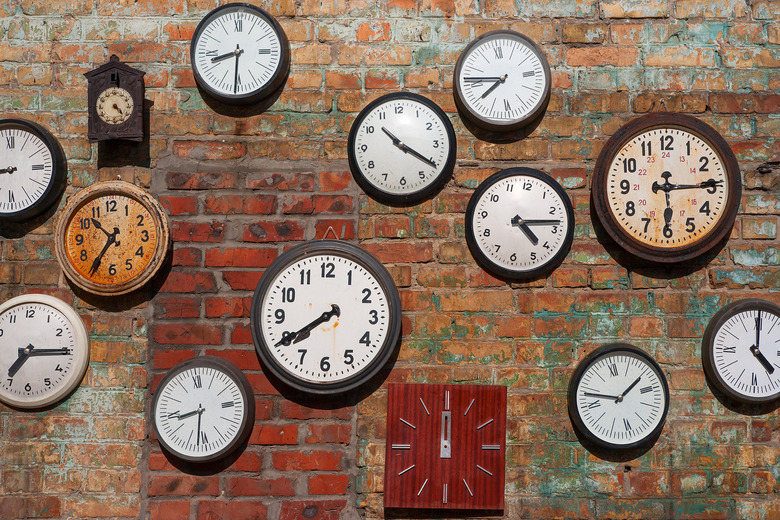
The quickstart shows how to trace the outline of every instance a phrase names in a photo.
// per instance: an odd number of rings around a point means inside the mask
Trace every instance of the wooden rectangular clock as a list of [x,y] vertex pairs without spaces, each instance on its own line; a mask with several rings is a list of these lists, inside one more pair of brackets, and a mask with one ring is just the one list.
[[392,508],[504,510],[504,489],[507,391],[505,386],[477,385],[413,384],[391,383],[389,388],[387,422],[386,459],[384,486],[384,507]]

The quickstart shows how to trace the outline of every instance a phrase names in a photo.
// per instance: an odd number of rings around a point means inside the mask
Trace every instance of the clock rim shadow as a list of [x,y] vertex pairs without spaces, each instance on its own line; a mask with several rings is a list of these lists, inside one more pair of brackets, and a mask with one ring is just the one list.
[[721,392],[712,382],[705,371],[705,380],[707,387],[711,393],[719,402],[719,403],[730,411],[743,415],[754,417],[770,414],[780,408],[780,396],[770,401],[753,403],[740,401],[734,399]]
[[251,435],[250,434],[240,443],[235,446],[230,453],[226,454],[215,460],[207,462],[197,462],[187,461],[178,457],[174,454],[166,449],[158,442],[154,441],[154,444],[159,447],[168,462],[178,470],[185,474],[197,476],[212,476],[221,473],[230,468],[247,449]]
[[143,136],[140,140],[122,139],[108,139],[97,141],[98,148],[97,163],[98,172],[102,168],[132,166],[143,168],[151,168],[150,141],[151,130],[150,121],[150,111],[155,102],[148,99],[143,99],[142,114]]
[[280,97],[284,90],[290,75],[289,69],[278,87],[273,91],[269,92],[267,96],[245,103],[241,103],[231,104],[220,101],[212,96],[204,89],[200,85],[196,83],[197,90],[203,101],[211,110],[221,115],[236,118],[247,118],[259,115],[267,111]]
[[601,446],[587,438],[576,426],[569,411],[567,415],[571,424],[572,429],[580,445],[597,458],[610,462],[626,462],[632,460],[637,459],[652,450],[661,437],[663,432],[663,427],[658,430],[654,435],[642,441],[636,446],[629,448],[610,448]]
[[547,97],[542,106],[541,111],[534,119],[528,121],[528,123],[516,130],[504,131],[505,132],[487,130],[473,123],[469,118],[469,114],[456,103],[457,113],[464,127],[475,137],[480,140],[488,142],[492,144],[507,144],[520,141],[528,137],[538,128],[545,116],[550,102],[550,94],[548,93]]
[[505,509],[455,509],[433,508],[408,508],[384,507],[385,518],[390,519],[399,519],[403,518],[416,519],[466,518],[503,518],[505,513]]

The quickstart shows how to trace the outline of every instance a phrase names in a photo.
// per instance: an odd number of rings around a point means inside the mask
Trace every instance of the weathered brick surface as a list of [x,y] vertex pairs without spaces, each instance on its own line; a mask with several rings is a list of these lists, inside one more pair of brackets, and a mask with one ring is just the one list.
[[[53,259],[55,212],[30,225],[0,227],[0,300],[31,291],[53,294],[73,304],[88,323],[92,340],[92,363],[82,386],[68,399],[50,410],[29,413],[0,407],[0,518],[276,519],[382,517],[386,390],[321,403],[280,391],[264,374],[253,349],[248,316],[252,293],[264,271],[281,252],[302,241],[333,236],[360,244],[387,265],[400,289],[404,311],[402,344],[389,381],[476,382],[508,385],[506,518],[718,518],[771,519],[780,516],[778,476],[780,418],[776,411],[750,416],[728,409],[712,395],[701,370],[699,338],[713,312],[731,300],[752,295],[780,302],[780,256],[777,245],[778,173],[759,173],[761,163],[780,160],[780,8],[774,0],[567,0],[552,2],[505,0],[264,0],[256,2],[277,16],[292,41],[292,72],[280,99],[263,114],[237,118],[212,111],[198,93],[189,63],[189,40],[200,18],[223,1],[101,0],[11,0],[0,7],[0,117],[25,117],[52,129],[68,156],[70,195],[96,181],[120,177],[152,190],[170,214],[175,242],[170,266],[151,289],[118,302],[75,294]],[[659,110],[687,112],[718,128],[738,156],[746,185],[732,240],[706,264],[650,269],[601,243],[590,214],[589,188],[595,160],[606,139],[633,116]],[[510,286],[479,269],[464,244],[464,216],[467,201],[479,183],[498,169],[521,165],[542,169],[560,180],[574,201],[577,225],[573,248],[561,267],[545,279]],[[401,89],[419,92],[438,102],[452,118],[458,137],[458,163],[452,181],[432,200],[411,208],[389,208],[366,198],[351,179],[346,160],[346,136],[357,111],[381,94]],[[672,403],[668,424],[654,448],[635,460],[616,462],[596,458],[579,445],[566,414],[566,389],[572,369],[594,347],[620,338],[653,352],[670,380]],[[160,450],[146,418],[152,391],[164,373],[177,363],[203,353],[227,358],[245,371],[256,393],[256,425],[245,449],[222,466],[201,471],[168,459]],[[553,72],[553,92],[547,114],[537,130],[522,142],[498,145],[475,140],[458,119],[451,96],[453,67],[460,50],[476,35],[507,26],[529,35],[546,51]],[[144,145],[91,145],[86,138],[86,73],[113,53],[145,71],[150,137]]]

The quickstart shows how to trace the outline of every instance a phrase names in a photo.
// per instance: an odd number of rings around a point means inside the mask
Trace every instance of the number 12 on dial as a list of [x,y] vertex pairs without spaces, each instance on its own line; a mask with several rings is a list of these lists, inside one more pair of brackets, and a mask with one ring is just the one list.
[[369,379],[381,369],[394,350],[400,333],[400,301],[396,287],[388,272],[378,260],[357,246],[333,240],[320,240],[298,246],[281,255],[265,272],[254,294],[251,312],[251,328],[256,349],[266,368],[283,382],[296,389],[317,394],[339,393],[354,388]]

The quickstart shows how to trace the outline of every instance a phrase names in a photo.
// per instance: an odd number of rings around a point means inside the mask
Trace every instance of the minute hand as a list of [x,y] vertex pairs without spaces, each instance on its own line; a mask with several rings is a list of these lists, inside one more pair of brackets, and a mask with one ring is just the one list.
[[415,157],[425,163],[435,168],[437,167],[436,163],[435,163],[418,152],[404,143],[387,129],[386,127],[382,127],[382,131],[392,140],[393,144],[405,153],[407,153]]

